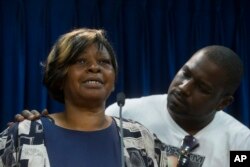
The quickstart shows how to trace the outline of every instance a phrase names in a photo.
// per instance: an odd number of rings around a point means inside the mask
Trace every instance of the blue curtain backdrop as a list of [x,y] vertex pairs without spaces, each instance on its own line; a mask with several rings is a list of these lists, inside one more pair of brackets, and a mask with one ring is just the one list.
[[114,102],[117,92],[124,91],[127,97],[133,97],[152,94],[165,93],[176,72],[195,51],[203,46],[215,44],[225,45],[237,52],[244,62],[245,68],[244,80],[236,94],[236,99],[227,111],[239,120],[249,127],[250,123],[249,107],[250,99],[249,83],[250,81],[249,74],[250,62],[249,58],[250,50],[250,0],[244,0],[0,0],[0,73],[1,77],[0,88],[1,92],[0,107],[0,129],[4,130],[7,122],[13,120],[14,115],[24,109],[34,109],[41,110],[47,107],[51,113],[63,110],[62,105],[54,101],[48,96],[47,91],[42,84],[42,70],[40,63],[44,61],[54,42],[60,35],[78,27],[104,28],[116,51],[119,65],[119,76],[116,87],[107,104]]

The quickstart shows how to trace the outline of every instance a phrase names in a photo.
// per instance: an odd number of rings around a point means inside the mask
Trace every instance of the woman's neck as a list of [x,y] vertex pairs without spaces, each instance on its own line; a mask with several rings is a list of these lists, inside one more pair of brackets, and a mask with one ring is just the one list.
[[104,129],[108,127],[111,124],[112,120],[109,116],[105,116],[105,107],[87,108],[81,107],[69,106],[65,105],[65,111],[63,112],[50,115],[55,121],[55,124],[61,127],[68,129],[83,131],[94,131]]

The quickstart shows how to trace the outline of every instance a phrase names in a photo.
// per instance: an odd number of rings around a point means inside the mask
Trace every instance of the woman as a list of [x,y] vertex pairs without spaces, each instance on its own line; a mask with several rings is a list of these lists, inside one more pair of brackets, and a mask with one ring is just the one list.
[[[58,112],[42,118],[36,121],[32,121],[26,120],[7,129],[0,134],[0,166],[17,166],[42,167],[47,166],[60,167],[64,166],[111,167],[116,167],[121,166],[121,156],[119,129],[119,119],[114,117],[109,117],[104,114],[105,108],[105,103],[111,92],[113,91],[117,72],[117,64],[114,52],[111,46],[105,37],[103,30],[89,29],[82,28],[72,31],[60,37],[53,47],[48,57],[45,65],[44,84],[53,98],[64,104],[65,108],[63,112]],[[126,166],[146,167],[147,166],[167,166],[165,155],[162,151],[164,147],[148,130],[138,123],[124,120],[123,126],[124,136],[124,156]]]

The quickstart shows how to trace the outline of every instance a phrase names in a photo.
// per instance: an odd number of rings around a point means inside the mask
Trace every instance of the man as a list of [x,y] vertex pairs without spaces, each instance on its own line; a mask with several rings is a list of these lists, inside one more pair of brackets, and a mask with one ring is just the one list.
[[[230,150],[250,150],[250,130],[238,121],[222,110],[233,102],[233,95],[240,83],[242,77],[243,69],[241,61],[237,55],[231,49],[221,46],[214,45],[206,47],[199,50],[191,57],[177,73],[169,87],[167,94],[155,95],[147,96],[139,98],[127,99],[123,108],[123,118],[132,119],[145,125],[150,130],[156,134],[162,141],[168,145],[166,151],[169,156],[180,156],[180,147],[183,142],[185,136],[194,137],[194,142],[196,138],[200,145],[188,155],[190,167],[229,167],[229,160]],[[116,103],[106,108],[106,115],[119,116],[119,108]],[[26,113],[26,118],[31,115]]]
[[[184,137],[188,135],[192,135],[199,141],[199,147],[194,150],[190,156],[190,166],[215,167],[228,167],[230,160],[229,158],[230,150],[250,150],[250,130],[245,126],[229,115],[222,110],[232,103],[234,93],[239,86],[243,71],[242,63],[237,55],[231,49],[221,46],[208,46],[197,51],[184,65],[177,73],[168,89],[168,94],[146,96],[139,98],[127,99],[123,108],[123,117],[135,120],[145,125],[150,130],[156,134],[162,141],[168,145],[167,152],[168,155],[178,155],[178,149]],[[119,116],[119,109],[116,103],[106,108],[106,114],[115,116]]]

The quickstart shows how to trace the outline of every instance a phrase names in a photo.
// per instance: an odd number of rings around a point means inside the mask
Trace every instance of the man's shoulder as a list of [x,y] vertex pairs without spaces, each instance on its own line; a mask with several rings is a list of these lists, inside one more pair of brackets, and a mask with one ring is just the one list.
[[222,125],[223,123],[225,127],[231,131],[234,131],[238,133],[245,133],[249,135],[250,135],[250,129],[245,125],[231,115],[224,111],[218,111],[215,116],[216,121]]
[[[226,136],[228,141],[230,144],[230,150],[249,150],[250,148],[250,129],[245,125],[229,114],[223,111],[221,111],[216,114],[217,120],[218,127],[219,125],[225,133]],[[221,131],[220,133],[222,133]]]
[[[123,107],[123,112],[126,117],[127,112],[128,113],[131,113],[131,111],[134,115],[136,110],[137,111],[145,112],[146,109],[151,109],[152,107],[159,106],[160,102],[161,101],[166,102],[167,94],[156,94],[154,95],[144,96],[136,98],[126,98],[125,100],[125,104]],[[116,103],[114,103],[107,107],[105,113],[108,115],[118,116],[119,107],[118,106]]]
[[147,101],[153,101],[151,100],[156,101],[160,99],[165,99],[167,96],[167,94],[153,94],[151,95],[143,96],[135,98],[128,98],[125,100],[132,101],[142,101],[140,100]]
[[138,108],[145,106],[150,106],[155,104],[159,105],[162,101],[163,102],[165,103],[167,99],[165,98],[167,98],[167,94],[154,94],[156,95],[141,96],[143,97],[133,98],[129,98],[125,100],[125,107],[130,107],[134,109],[135,108],[140,107]]

